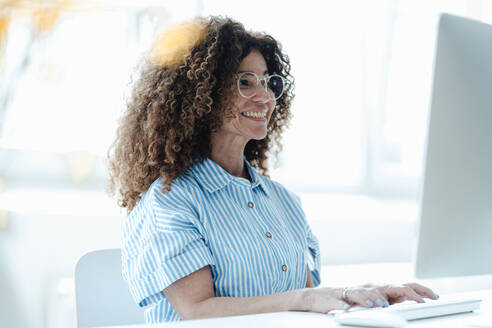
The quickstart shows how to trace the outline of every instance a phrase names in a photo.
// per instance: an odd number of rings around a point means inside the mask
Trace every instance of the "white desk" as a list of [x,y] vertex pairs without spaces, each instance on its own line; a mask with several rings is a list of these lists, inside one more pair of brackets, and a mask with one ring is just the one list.
[[[114,326],[113,328],[126,328],[171,327],[190,328],[194,327],[207,328],[227,328],[280,327],[312,328],[321,327],[348,327],[337,324],[330,315],[301,312],[281,312],[274,313],[218,318],[185,321],[173,323],[149,325]],[[479,297],[483,299],[480,310],[470,313],[414,321],[410,321],[408,327],[437,327],[441,328],[464,327],[492,327],[492,290],[475,292],[462,294],[465,296]]]
[[[431,279],[418,282],[430,287],[436,292],[442,295],[458,294],[464,298],[474,297],[482,299],[480,310],[470,313],[414,321],[410,321],[408,327],[443,327],[447,328],[458,327],[492,327],[492,276],[487,276],[437,279]],[[290,327],[302,328],[329,327],[348,327],[337,324],[330,315],[301,312],[280,312],[276,313],[261,314],[220,318],[203,319],[153,325],[139,325],[115,326],[111,328],[178,327],[186,328],[197,327],[223,328]],[[342,286],[362,284],[368,282],[402,283],[416,280],[413,276],[411,263],[383,263],[381,264],[370,264],[339,266],[327,266],[322,269],[322,286]]]

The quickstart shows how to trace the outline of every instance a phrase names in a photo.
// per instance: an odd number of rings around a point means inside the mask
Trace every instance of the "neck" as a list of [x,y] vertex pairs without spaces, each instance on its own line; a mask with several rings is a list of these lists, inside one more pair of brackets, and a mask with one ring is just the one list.
[[213,133],[211,137],[211,159],[233,176],[241,177],[249,179],[243,158],[244,150],[247,142],[248,141],[241,137],[230,137]]

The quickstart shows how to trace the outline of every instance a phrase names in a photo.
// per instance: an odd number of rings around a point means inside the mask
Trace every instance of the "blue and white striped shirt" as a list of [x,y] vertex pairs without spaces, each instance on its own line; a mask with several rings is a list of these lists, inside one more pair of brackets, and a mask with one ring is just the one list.
[[217,297],[251,297],[278,293],[305,287],[307,279],[306,265],[309,265],[315,286],[320,284],[320,266],[319,245],[307,222],[298,197],[279,184],[261,175],[245,161],[252,181],[231,175],[212,160],[206,159],[201,163],[197,164],[173,181],[169,192],[163,193],[160,178],[155,181],[134,208],[124,224],[122,253],[123,275],[129,284],[132,296],[141,307],[148,307],[145,312],[145,320],[149,323],[181,320],[166,298],[163,290],[177,280],[209,264]]

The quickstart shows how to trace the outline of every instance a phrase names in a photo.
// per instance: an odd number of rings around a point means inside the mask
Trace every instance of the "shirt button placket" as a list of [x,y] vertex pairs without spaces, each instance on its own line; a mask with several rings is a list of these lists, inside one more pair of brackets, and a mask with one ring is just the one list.
[[285,272],[289,269],[288,268],[286,264],[284,264],[281,266],[281,270],[284,272]]

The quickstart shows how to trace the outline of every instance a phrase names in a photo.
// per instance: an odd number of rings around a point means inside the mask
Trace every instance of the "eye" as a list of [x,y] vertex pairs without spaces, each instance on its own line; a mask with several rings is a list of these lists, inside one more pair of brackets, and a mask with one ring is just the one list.
[[243,79],[239,79],[239,86],[242,87],[249,87],[251,86],[251,82],[247,79],[245,78],[241,78]]
[[256,88],[257,80],[256,76],[252,73],[247,72],[240,75],[238,81],[238,85],[240,89],[252,89]]

